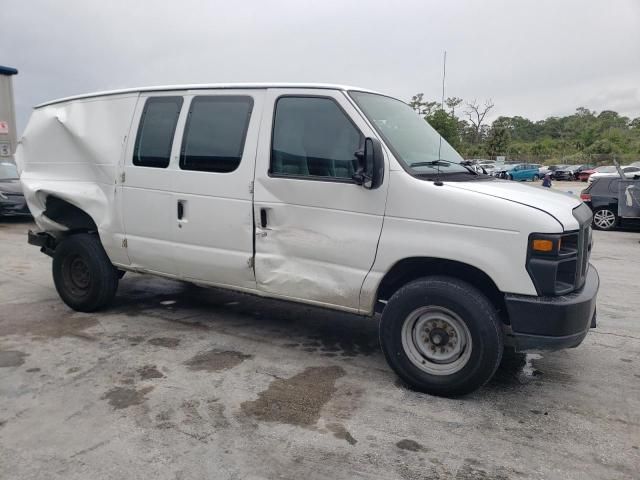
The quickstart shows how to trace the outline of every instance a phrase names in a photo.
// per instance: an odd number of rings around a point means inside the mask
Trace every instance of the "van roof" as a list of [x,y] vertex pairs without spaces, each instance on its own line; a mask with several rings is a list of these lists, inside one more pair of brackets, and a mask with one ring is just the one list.
[[278,88],[330,89],[333,90],[355,90],[373,93],[379,93],[374,91],[357,87],[333,84],[311,83],[230,83],[228,84],[197,84],[175,85],[153,86],[103,91],[72,96],[57,99],[45,102],[33,107],[38,108],[58,103],[82,99],[123,94],[160,91],[185,90],[232,89],[255,89]]

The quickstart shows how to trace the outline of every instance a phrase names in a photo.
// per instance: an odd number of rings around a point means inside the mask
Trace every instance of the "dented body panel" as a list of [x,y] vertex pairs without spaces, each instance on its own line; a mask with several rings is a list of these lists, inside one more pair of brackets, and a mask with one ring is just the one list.
[[35,110],[18,145],[16,159],[26,200],[39,228],[53,233],[66,231],[67,227],[54,222],[44,215],[47,197],[51,195],[61,199],[85,211],[93,220],[98,229],[103,246],[114,263],[129,264],[126,250],[122,247],[124,228],[118,206],[117,180],[138,95],[133,93],[105,98],[94,98],[50,105]]

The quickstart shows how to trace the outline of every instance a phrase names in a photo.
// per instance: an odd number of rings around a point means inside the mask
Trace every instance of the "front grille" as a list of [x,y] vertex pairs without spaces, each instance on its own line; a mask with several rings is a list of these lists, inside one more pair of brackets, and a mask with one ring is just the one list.
[[575,217],[579,223],[578,240],[577,238],[578,245],[577,266],[575,274],[575,289],[579,289],[583,287],[586,280],[586,276],[588,268],[592,245],[592,230],[591,228],[592,214],[590,210],[586,205],[582,204],[573,211]]
[[576,289],[580,289],[584,285],[588,268],[591,250],[591,225],[581,226],[579,237],[580,247],[578,251],[578,260],[577,264],[575,285]]

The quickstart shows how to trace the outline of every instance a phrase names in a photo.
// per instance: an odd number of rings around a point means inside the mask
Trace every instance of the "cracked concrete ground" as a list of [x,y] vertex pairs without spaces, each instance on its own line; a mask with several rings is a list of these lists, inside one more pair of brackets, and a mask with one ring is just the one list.
[[493,381],[482,390],[461,399],[444,399],[412,392],[399,383],[380,354],[375,320],[215,290],[206,290],[159,278],[127,274],[121,282],[116,302],[109,310],[96,314],[73,313],[57,297],[50,274],[50,259],[26,243],[27,222],[0,221],[0,477],[4,479],[273,479],[352,479],[357,478],[404,479],[595,479],[638,478],[640,467],[640,248],[638,232],[596,232],[593,262],[600,270],[599,325],[579,348],[540,356],[516,356],[505,360]]

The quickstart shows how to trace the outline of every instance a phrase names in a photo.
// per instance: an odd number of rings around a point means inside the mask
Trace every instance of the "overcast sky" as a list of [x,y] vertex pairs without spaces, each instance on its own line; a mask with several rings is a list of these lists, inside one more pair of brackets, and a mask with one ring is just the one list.
[[106,0],[1,0],[0,64],[18,68],[20,73],[14,80],[19,131],[24,128],[32,106],[49,99],[99,90],[159,84],[226,82],[331,82],[372,88],[406,100],[419,91],[429,98],[440,98],[443,50],[448,51],[446,96],[458,96],[467,100],[492,98],[496,105],[493,115],[522,115],[533,119],[572,113],[578,105],[597,110],[612,109],[632,117],[640,117],[640,0],[561,0],[403,1],[207,0]]

